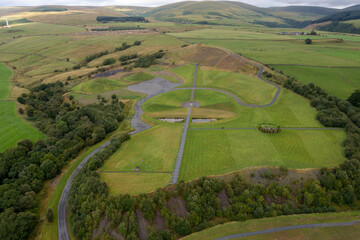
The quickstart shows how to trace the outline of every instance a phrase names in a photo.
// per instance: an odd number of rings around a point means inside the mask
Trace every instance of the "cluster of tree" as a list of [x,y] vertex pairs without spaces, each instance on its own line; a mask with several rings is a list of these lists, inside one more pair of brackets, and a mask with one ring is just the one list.
[[87,56],[85,59],[86,63],[88,63],[94,60],[95,59],[96,59],[109,54],[109,51],[104,51],[102,52],[97,53]]
[[312,39],[308,38],[306,40],[305,38],[305,43],[309,45],[312,44]]
[[318,29],[323,31],[334,32],[351,33],[356,34],[360,34],[360,28],[355,27],[352,23],[347,23],[333,22],[329,24],[324,26],[319,26]]
[[138,54],[136,53],[134,54],[121,56],[119,59],[120,62],[123,62],[138,58]]
[[357,107],[360,107],[360,90],[355,90],[355,92],[351,94],[351,95],[348,99],[349,102],[353,105]]
[[137,59],[134,64],[134,67],[137,67],[146,68],[154,64],[156,60],[162,58],[165,54],[166,53],[162,50],[159,50],[158,52],[151,54],[146,55]]
[[47,84],[42,84],[33,88],[29,94],[23,94],[20,101],[26,104],[26,112],[29,119],[47,136],[45,140],[34,142],[27,140],[20,141],[16,147],[11,148],[0,154],[0,239],[26,239],[29,234],[39,220],[37,194],[42,188],[44,181],[55,177],[67,161],[76,157],[85,146],[92,145],[104,139],[106,134],[116,130],[123,119],[123,103],[115,100],[108,104],[96,104],[84,106],[77,105],[75,101],[70,101],[63,96],[67,92],[61,82]]
[[109,59],[104,59],[103,63],[102,64],[103,66],[110,65],[114,64],[116,61],[116,59],[112,58],[107,58]]
[[131,45],[130,45],[125,42],[124,43],[123,41],[122,46],[118,47],[115,48],[115,52],[118,51],[122,51],[127,49],[131,47]]
[[136,16],[120,17],[103,16],[99,16],[95,19],[99,22],[111,22],[109,21],[118,22],[148,22],[148,20],[147,20],[143,17]]

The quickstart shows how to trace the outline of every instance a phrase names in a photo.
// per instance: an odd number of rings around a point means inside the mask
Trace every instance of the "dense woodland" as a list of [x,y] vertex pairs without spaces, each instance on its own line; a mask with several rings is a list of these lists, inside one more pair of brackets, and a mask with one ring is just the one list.
[[112,21],[117,22],[149,22],[143,17],[133,16],[123,17],[119,17],[103,16],[99,16],[95,19],[99,22],[108,22]]
[[319,30],[331,32],[338,32],[347,33],[360,34],[360,28],[355,27],[353,24],[347,23],[335,22],[333,22],[327,25],[318,27]]
[[104,139],[107,134],[117,129],[120,123],[124,118],[123,103],[114,98],[108,105],[103,103],[81,106],[63,95],[67,92],[61,82],[47,84],[42,84],[33,88],[29,94],[23,94],[17,99],[21,103],[26,104],[26,113],[29,119],[46,135],[46,139],[35,142],[28,140],[20,141],[16,147],[7,150],[0,155],[0,239],[26,239],[39,220],[39,204],[37,196],[43,186],[45,180],[51,179],[58,175],[66,162],[76,157],[81,150]]
[[[177,238],[228,221],[244,221],[248,219],[303,213],[330,212],[345,209],[358,209],[360,196],[360,110],[349,102],[329,95],[319,87],[312,84],[304,85],[291,78],[285,80],[275,80],[281,85],[311,100],[311,105],[317,109],[317,119],[326,127],[345,127],[348,136],[344,142],[345,153],[347,160],[338,167],[332,169],[322,168],[318,179],[310,179],[303,183],[294,181],[289,184],[281,184],[278,180],[287,175],[287,169],[282,167],[278,170],[268,169],[261,177],[269,180],[267,184],[255,184],[245,181],[241,176],[235,176],[229,183],[221,179],[204,177],[188,183],[180,182],[174,188],[160,189],[151,194],[143,194],[133,197],[126,195],[110,195],[106,184],[101,182],[96,170],[103,162],[120,144],[110,146],[88,163],[73,183],[69,202],[73,233],[80,239],[87,239],[101,236],[105,239],[112,239],[116,234],[120,234],[127,239],[149,239],[164,240]],[[81,206],[87,206],[85,211]]]

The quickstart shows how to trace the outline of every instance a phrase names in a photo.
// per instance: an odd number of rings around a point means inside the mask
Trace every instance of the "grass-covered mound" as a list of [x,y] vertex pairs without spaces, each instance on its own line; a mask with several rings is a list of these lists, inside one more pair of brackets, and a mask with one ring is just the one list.
[[121,82],[114,79],[110,79],[98,78],[97,79],[93,79],[86,82],[80,84],[76,86],[72,89],[74,92],[92,94],[101,93],[116,90],[122,88],[125,84]]
[[154,78],[155,78],[155,76],[149,73],[143,72],[136,72],[138,73],[131,74],[131,75],[124,78],[124,80],[131,82],[137,82],[150,80]]

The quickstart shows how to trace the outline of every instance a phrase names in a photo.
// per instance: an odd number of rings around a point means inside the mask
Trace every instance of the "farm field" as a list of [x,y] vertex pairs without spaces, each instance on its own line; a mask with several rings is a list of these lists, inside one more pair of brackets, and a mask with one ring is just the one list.
[[[198,240],[213,239],[233,234],[258,231],[278,227],[296,225],[332,222],[342,222],[355,220],[359,220],[359,212],[343,212],[341,213],[324,213],[300,215],[284,216],[260,219],[249,220],[244,222],[232,222],[217,226],[195,233],[181,239],[184,240]],[[291,230],[275,233],[263,234],[258,236],[239,238],[241,239],[254,240],[273,239],[303,239],[310,240],[323,239],[338,240],[346,238],[349,239],[355,239],[360,229],[360,225],[358,224],[353,226],[341,227],[312,228],[308,229]]]
[[263,105],[269,103],[273,98],[277,90],[275,87],[253,76],[240,73],[236,73],[221,71],[210,70],[208,71],[204,70],[200,70],[198,74],[196,85],[198,87],[208,87],[212,88],[221,89],[232,93],[239,97],[244,103],[251,104]]
[[0,85],[2,86],[0,92],[0,141],[1,143],[0,148],[0,152],[4,152],[8,148],[15,146],[18,141],[24,139],[29,139],[34,141],[40,139],[44,138],[44,135],[24,121],[18,117],[17,113],[16,102],[6,101],[10,88],[10,78],[12,74],[11,70],[4,65],[0,63]]
[[342,143],[346,135],[344,131],[340,130],[283,130],[277,134],[266,134],[262,133],[256,129],[252,130],[191,130],[188,132],[182,165],[180,172],[180,179],[185,180],[190,180],[201,176],[216,175],[239,170],[243,168],[261,166],[285,166],[291,168],[310,168],[333,167],[344,161],[343,150]]
[[347,99],[355,90],[360,88],[360,68],[319,68],[315,67],[293,66],[280,66],[274,65],[275,69],[279,71],[283,71],[285,75],[288,75],[294,77],[299,81],[306,84],[313,83],[317,85],[326,90],[329,94],[334,95],[338,97],[343,99]]

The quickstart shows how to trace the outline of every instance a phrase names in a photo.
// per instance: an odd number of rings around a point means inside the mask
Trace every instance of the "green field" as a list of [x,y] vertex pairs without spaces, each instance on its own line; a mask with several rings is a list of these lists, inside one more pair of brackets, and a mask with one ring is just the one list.
[[190,100],[190,94],[191,90],[176,90],[178,91],[173,91],[156,96],[148,100],[143,106],[144,111],[148,117],[158,118],[163,117],[169,117],[182,118],[186,117],[187,113],[187,108],[181,107],[181,104]]
[[277,90],[275,87],[253,76],[248,75],[240,73],[236,73],[212,70],[208,71],[204,70],[200,70],[198,74],[196,85],[198,87],[208,87],[212,88],[221,89],[232,93],[239,97],[244,103],[250,104],[254,104],[263,105],[269,103],[273,98]]
[[0,92],[0,100],[4,100],[8,97],[10,90],[10,79],[12,75],[12,71],[3,64],[0,63],[0,87],[1,85]]
[[112,173],[100,172],[100,177],[102,181],[106,182],[110,190],[110,193],[115,194],[125,194],[127,193],[132,195],[136,195],[142,193],[146,193],[157,190],[157,188],[164,187],[170,183],[172,175],[171,173]]
[[124,80],[131,82],[137,82],[150,80],[154,78],[155,78],[155,76],[151,74],[143,72],[138,72],[136,73],[135,73],[131,75],[124,78]]
[[313,83],[317,85],[326,90],[329,94],[334,95],[340,98],[347,99],[356,89],[360,89],[360,68],[318,68],[314,67],[292,66],[278,66],[274,65],[275,69],[279,71],[282,70],[286,76],[287,75],[294,77],[299,81],[306,84]]
[[183,79],[184,83],[181,87],[188,86],[192,86],[192,84],[194,76],[195,69],[195,65],[189,64],[182,66],[171,69],[169,70],[172,72],[179,76],[179,77]]
[[[195,233],[181,239],[184,240],[205,240],[218,238],[224,236],[241,233],[251,232],[286,226],[307,224],[333,222],[341,222],[357,220],[359,219],[359,212],[345,212],[343,213],[330,213],[310,214],[286,216],[282,216],[269,218],[249,220],[244,222],[232,222],[217,226]],[[256,239],[260,240],[275,239],[291,239],[298,240],[303,239],[310,240],[327,239],[331,240],[352,239],[356,239],[360,230],[360,226],[358,223],[357,225],[345,227],[338,227],[316,228],[283,231],[276,233],[264,234],[256,236],[241,238],[242,239],[254,240]]]
[[290,168],[311,168],[332,167],[337,165],[345,160],[342,143],[346,135],[344,131],[340,130],[283,130],[278,134],[266,134],[262,133],[256,129],[252,130],[223,130],[190,130],[188,133],[180,174],[180,179],[189,180],[203,176],[224,174],[229,172],[236,171],[246,167],[267,166],[286,166]]
[[72,90],[78,93],[96,94],[115,90],[119,89],[125,86],[125,84],[121,82],[114,79],[113,79],[96,78],[80,84],[74,87],[73,88]]
[[[216,95],[224,95],[223,102],[230,107],[231,112],[234,112],[236,117],[230,118],[226,120],[207,124],[201,124],[201,127],[212,127],[218,128],[225,127],[229,128],[238,127],[257,127],[259,123],[268,122],[273,123],[282,127],[323,127],[315,118],[316,114],[316,110],[310,106],[309,101],[303,97],[283,88],[278,99],[272,106],[262,108],[246,107],[240,105],[231,98],[222,93],[216,93]],[[205,100],[208,90],[195,90],[195,101],[203,101],[198,99],[198,96]],[[198,128],[200,124],[190,124],[190,128]],[[216,108],[221,109],[223,105],[215,106],[213,107]],[[225,97],[229,100],[226,103]],[[231,101],[231,106],[229,102],[229,101]],[[201,95],[197,94],[201,93]]]
[[1,143],[0,148],[0,152],[3,152],[7,149],[16,145],[17,142],[23,139],[29,139],[34,141],[40,139],[44,138],[44,135],[35,129],[23,120],[18,117],[17,113],[16,102],[5,101],[9,93],[10,87],[10,79],[12,72],[4,65],[0,63],[0,83],[2,87],[2,90],[0,90],[0,141]]
[[175,162],[175,160],[180,142],[180,138],[182,129],[183,128],[179,125],[164,124],[135,135],[128,141],[123,144],[120,149],[107,160],[101,169],[101,171],[134,171],[136,166],[140,167],[140,171],[168,172],[172,172]]

